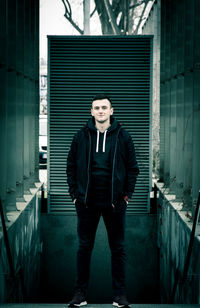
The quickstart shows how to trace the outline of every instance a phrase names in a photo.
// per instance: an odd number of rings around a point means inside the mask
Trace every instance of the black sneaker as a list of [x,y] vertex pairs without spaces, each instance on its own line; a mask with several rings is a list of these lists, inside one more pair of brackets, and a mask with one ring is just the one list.
[[84,292],[80,291],[77,291],[74,295],[73,299],[69,302],[68,307],[78,307],[87,305],[87,303]]
[[114,297],[113,306],[120,307],[125,307],[123,308],[128,307],[126,308],[130,307],[125,295],[119,295]]

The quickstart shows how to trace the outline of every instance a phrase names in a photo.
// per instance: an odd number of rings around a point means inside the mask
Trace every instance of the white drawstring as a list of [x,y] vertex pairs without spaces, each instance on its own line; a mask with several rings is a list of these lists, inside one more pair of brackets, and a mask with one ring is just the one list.
[[[99,152],[99,140],[100,132],[101,131],[97,130],[97,135],[96,148],[96,152]],[[106,138],[107,131],[106,129],[104,133],[103,144],[103,150],[101,151],[105,152],[105,148]]]
[[97,130],[97,135],[96,148],[96,152],[98,152],[99,148],[99,130]]
[[105,152],[105,148],[106,138],[107,131],[106,129],[104,133],[103,144],[103,152]]

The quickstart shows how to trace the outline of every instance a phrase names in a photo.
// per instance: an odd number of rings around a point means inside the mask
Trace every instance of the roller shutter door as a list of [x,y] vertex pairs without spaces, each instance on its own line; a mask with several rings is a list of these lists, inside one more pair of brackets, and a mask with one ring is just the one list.
[[135,193],[132,200],[128,206],[127,213],[132,214],[149,213],[149,192],[151,188],[151,82],[152,36],[130,36],[126,37],[116,36],[48,36],[48,42],[48,208],[50,213],[62,213],[71,214],[75,213],[74,206],[70,198],[66,181],[66,159],[74,133],[85,124],[90,116],[91,99],[94,95],[103,91],[109,94],[113,102],[114,110],[114,115],[132,135],[140,168],[140,174],[137,181]]

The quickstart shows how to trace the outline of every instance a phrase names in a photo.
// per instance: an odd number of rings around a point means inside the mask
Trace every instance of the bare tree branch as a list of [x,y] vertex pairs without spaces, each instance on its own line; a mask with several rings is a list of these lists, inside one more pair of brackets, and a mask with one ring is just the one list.
[[105,6],[103,1],[95,0],[94,0],[97,10],[98,15],[100,20],[102,30],[102,34],[113,34],[113,31],[111,25],[109,21],[108,15],[106,11]]
[[97,9],[96,5],[93,11],[90,15],[90,19],[92,17]]
[[140,19],[134,32],[134,34],[138,34],[137,33],[142,21],[144,20],[144,16],[143,18],[148,2],[149,2],[149,0],[145,0],[144,2],[145,4],[143,8],[142,12],[140,16]]
[[78,32],[82,35],[84,34],[84,31],[80,29],[78,25],[72,20],[73,19],[68,16],[69,15],[64,14],[64,15],[66,18]]
[[[129,0],[118,0],[112,1],[112,6],[109,0],[105,0],[101,1],[97,0],[94,0],[101,24],[103,34],[109,34],[122,35],[130,34],[129,32],[130,22],[134,21],[136,17],[136,10],[139,14],[138,18],[139,20],[135,30],[134,30],[133,34],[137,34],[137,33],[142,21],[144,20],[144,16],[146,9],[147,5],[150,0],[135,0],[130,6]],[[132,15],[133,15],[130,19],[129,13],[131,8],[133,10]],[[142,5],[145,7],[141,7],[141,15],[138,9]],[[121,15],[119,19],[119,14]],[[119,22],[116,21],[120,19]]]
[[104,0],[104,4],[109,18],[109,20],[111,24],[112,30],[113,28],[113,33],[117,35],[120,35],[121,34],[116,22],[116,19],[113,13],[112,9],[110,5],[109,0]]
[[73,21],[72,17],[72,13],[71,6],[68,0],[62,0],[63,3],[65,8],[65,13],[64,15],[66,18],[79,33],[83,35],[84,33],[84,31],[80,29],[78,25]]
[[129,6],[129,9],[134,9],[139,6],[146,2],[146,0],[144,0],[136,4]]
[[72,15],[72,13],[71,6],[68,0],[62,0],[63,3],[65,8],[65,15],[69,16],[70,18]]

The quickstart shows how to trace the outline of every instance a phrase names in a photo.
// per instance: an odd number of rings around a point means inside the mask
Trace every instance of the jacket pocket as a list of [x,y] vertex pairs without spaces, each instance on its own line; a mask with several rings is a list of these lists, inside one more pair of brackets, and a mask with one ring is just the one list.
[[116,202],[115,206],[115,210],[118,212],[122,212],[126,211],[127,205],[126,201],[124,199],[120,199],[120,200]]
[[84,203],[84,202],[81,201],[80,198],[77,198],[76,203],[75,201],[75,206],[77,213],[83,213],[81,212],[85,211],[86,207]]

